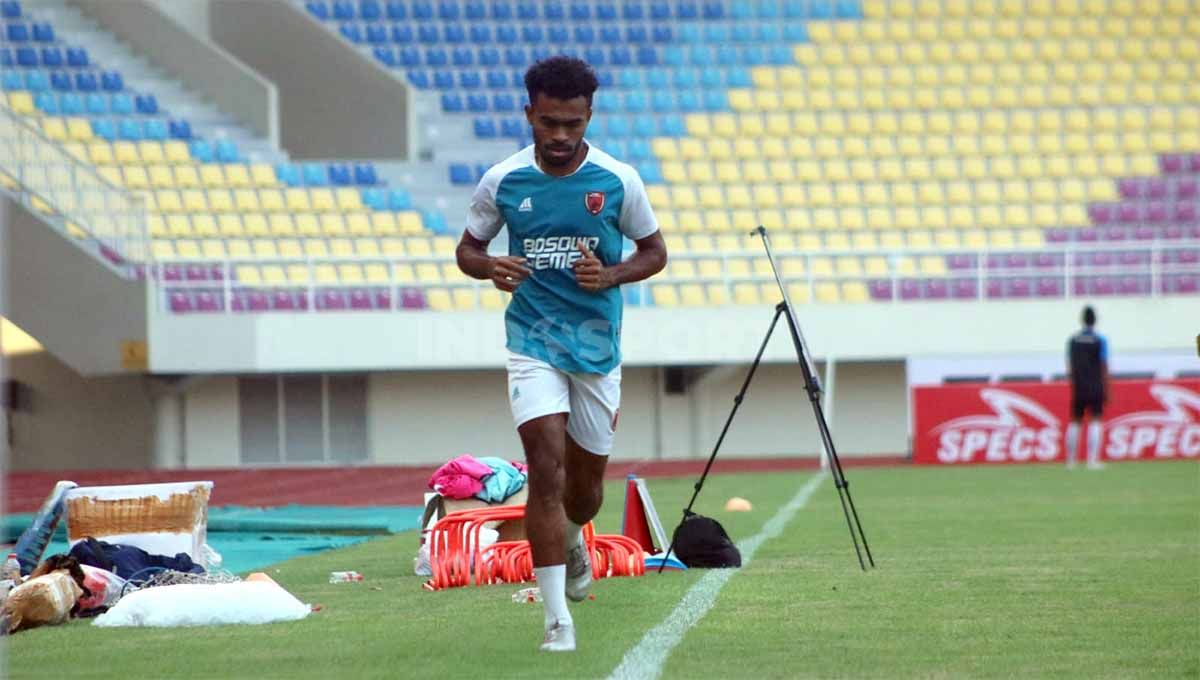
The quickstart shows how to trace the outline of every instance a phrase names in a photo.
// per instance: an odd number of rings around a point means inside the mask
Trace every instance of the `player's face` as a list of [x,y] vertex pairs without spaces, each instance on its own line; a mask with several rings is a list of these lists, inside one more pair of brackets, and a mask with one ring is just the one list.
[[584,134],[591,116],[591,108],[586,98],[582,96],[567,100],[557,99],[539,93],[534,102],[526,107],[527,119],[531,126],[537,154],[543,165],[556,168],[569,166],[581,151]]

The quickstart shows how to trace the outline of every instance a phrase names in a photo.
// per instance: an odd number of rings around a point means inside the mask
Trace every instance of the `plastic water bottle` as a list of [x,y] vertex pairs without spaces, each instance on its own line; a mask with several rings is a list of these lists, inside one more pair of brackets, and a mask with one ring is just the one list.
[[355,571],[336,571],[330,573],[329,583],[333,584],[335,583],[358,582],[363,580],[363,575]]
[[512,593],[512,601],[515,603],[538,603],[542,602],[542,598],[539,587],[528,587]]
[[7,580],[11,580],[15,583],[21,581],[21,566],[19,561],[15,552],[9,553],[3,566],[0,570],[0,578]]

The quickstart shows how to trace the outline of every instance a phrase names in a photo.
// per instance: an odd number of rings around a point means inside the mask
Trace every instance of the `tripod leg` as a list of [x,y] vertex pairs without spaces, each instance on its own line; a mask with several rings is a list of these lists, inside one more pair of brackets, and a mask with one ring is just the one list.
[[[707,477],[725,437],[747,391],[780,317],[786,308],[781,304],[776,306],[776,312],[745,379],[738,393],[734,398],[734,404],[710,455],[702,474],[695,484],[693,494],[687,506],[683,512],[683,519],[687,519]],[[675,549],[675,533],[673,533],[671,543],[659,567],[659,574],[663,571],[667,560]]]

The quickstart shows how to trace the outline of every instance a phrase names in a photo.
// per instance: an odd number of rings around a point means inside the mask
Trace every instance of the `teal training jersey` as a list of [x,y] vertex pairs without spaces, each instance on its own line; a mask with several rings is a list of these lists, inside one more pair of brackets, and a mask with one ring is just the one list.
[[583,242],[606,267],[621,262],[623,236],[636,240],[649,236],[659,230],[642,181],[634,169],[590,145],[585,160],[573,174],[561,178],[545,173],[538,167],[532,145],[487,170],[476,189],[470,207],[466,230],[481,241],[491,241],[507,224],[510,255],[524,257],[532,274],[517,288],[506,311],[507,348],[513,352],[546,362],[566,372],[607,373],[620,364],[620,339],[623,301],[617,286],[596,293],[582,290],[576,280],[572,264],[582,256],[578,245]]

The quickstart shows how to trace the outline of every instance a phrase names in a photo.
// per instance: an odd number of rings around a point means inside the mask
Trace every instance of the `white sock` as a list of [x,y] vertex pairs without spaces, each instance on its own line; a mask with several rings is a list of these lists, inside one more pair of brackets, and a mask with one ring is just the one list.
[[1087,437],[1088,453],[1088,464],[1094,464],[1099,462],[1099,453],[1102,431],[1102,424],[1094,421],[1089,424]]
[[543,602],[545,617],[544,622],[547,630],[557,621],[566,625],[571,625],[573,621],[567,605],[565,593],[565,582],[566,578],[565,563],[543,567],[535,567],[534,571]]
[[1080,427],[1077,422],[1071,422],[1068,426],[1066,437],[1066,461],[1068,465],[1073,465],[1076,459],[1079,437]]
[[569,550],[582,543],[583,539],[581,526],[567,519],[564,533],[566,550]]

